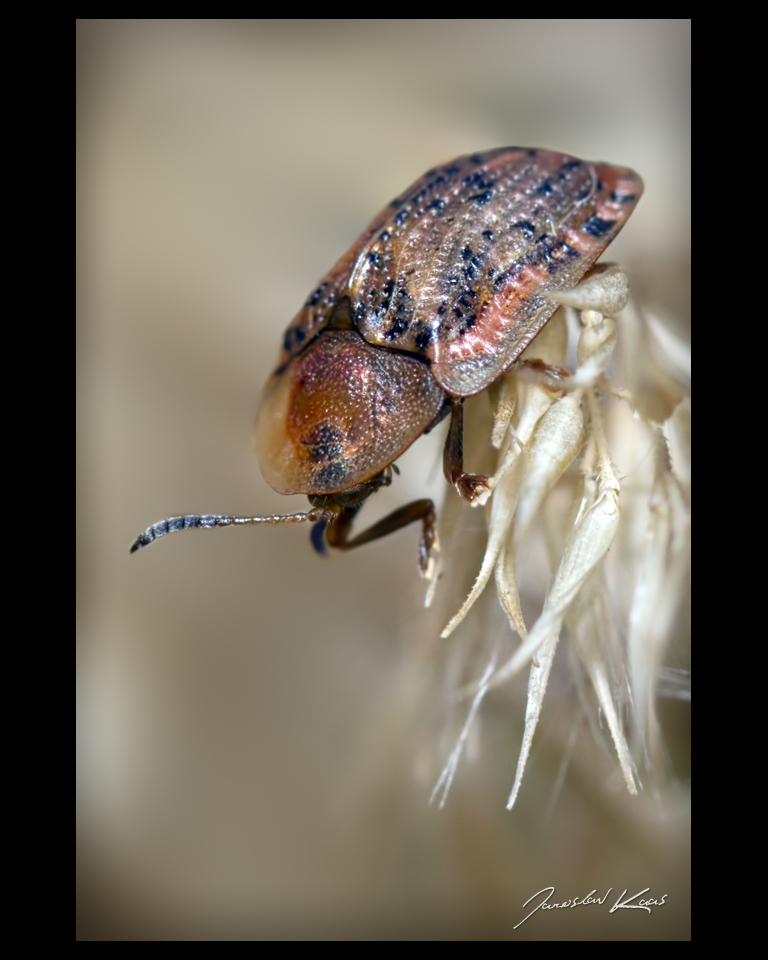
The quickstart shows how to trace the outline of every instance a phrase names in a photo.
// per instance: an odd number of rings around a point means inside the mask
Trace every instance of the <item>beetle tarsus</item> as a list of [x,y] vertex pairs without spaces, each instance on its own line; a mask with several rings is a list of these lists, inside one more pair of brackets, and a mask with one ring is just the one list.
[[462,498],[470,504],[476,503],[484,492],[490,490],[488,476],[467,473],[463,467],[463,400],[459,398],[451,398],[451,419],[445,445],[443,457],[443,468],[444,474],[449,483],[453,485]]
[[461,472],[461,473],[452,478],[453,485],[465,501],[472,504],[486,491],[490,489],[489,484],[489,477],[484,475],[478,475]]
[[419,568],[420,574],[424,577],[428,576],[432,554],[432,549],[435,544],[437,539],[436,530],[436,517],[433,504],[431,509],[427,511],[423,517],[423,524],[422,535],[419,545]]
[[533,382],[558,395],[562,395],[569,379],[573,376],[573,372],[566,368],[545,362],[537,358],[518,360],[514,369],[521,378]]

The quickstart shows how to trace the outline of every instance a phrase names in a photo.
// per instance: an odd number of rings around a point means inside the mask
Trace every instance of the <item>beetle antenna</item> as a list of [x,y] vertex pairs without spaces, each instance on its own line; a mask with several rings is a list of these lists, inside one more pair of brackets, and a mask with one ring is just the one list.
[[191,515],[171,518],[160,521],[149,527],[137,537],[130,549],[131,554],[143,547],[168,534],[191,528],[210,528],[218,526],[243,525],[266,523],[290,523],[315,522],[327,516],[327,511],[320,508],[314,508],[309,511],[287,515],[274,515],[249,517],[208,515]]

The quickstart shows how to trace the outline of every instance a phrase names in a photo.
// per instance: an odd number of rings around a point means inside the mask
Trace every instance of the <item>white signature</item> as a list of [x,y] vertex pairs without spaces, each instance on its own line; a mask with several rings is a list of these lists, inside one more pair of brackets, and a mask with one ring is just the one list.
[[[548,910],[570,908],[578,906],[593,904],[604,905],[613,888],[609,888],[602,898],[595,896],[596,888],[584,897],[576,897],[560,902],[550,902],[555,892],[555,886],[542,888],[523,905],[523,909],[543,894],[547,894],[533,909],[530,913],[512,929],[516,929],[536,912],[541,909]],[[626,889],[609,910],[611,914],[621,909],[641,909],[651,913],[651,906],[663,906],[668,895],[664,894],[659,900],[652,897],[639,899],[649,892],[651,887],[647,887],[628,898]]]

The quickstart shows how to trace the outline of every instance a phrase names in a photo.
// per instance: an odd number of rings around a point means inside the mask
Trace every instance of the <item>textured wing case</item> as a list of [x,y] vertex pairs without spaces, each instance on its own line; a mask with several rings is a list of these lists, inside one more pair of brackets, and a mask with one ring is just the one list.
[[284,364],[330,323],[336,305],[347,296],[354,325],[369,343],[427,356],[434,378],[447,392],[464,397],[484,390],[515,361],[557,308],[547,294],[574,286],[619,232],[642,194],[642,181],[629,169],[590,163],[552,151],[506,148],[460,158],[426,174],[385,209],[323,280],[287,330],[280,362]]

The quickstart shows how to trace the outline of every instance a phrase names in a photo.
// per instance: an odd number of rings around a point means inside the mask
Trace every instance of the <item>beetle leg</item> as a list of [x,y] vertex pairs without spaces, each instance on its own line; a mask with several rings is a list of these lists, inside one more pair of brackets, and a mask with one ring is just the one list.
[[463,400],[451,398],[451,420],[444,450],[443,461],[444,474],[449,483],[455,486],[461,497],[471,504],[475,501],[483,491],[488,489],[488,477],[484,475],[478,475],[466,473],[463,468]]
[[562,394],[564,390],[564,381],[572,376],[572,372],[566,368],[545,362],[536,358],[518,360],[512,368],[518,375],[558,394]]
[[426,573],[432,547],[435,541],[435,528],[436,516],[433,502],[427,498],[413,502],[398,509],[351,539],[347,539],[357,507],[343,509],[337,518],[331,521],[326,528],[326,538],[329,545],[345,551],[376,540],[419,520],[422,520],[422,534],[419,547],[419,566],[422,574]]

